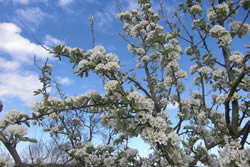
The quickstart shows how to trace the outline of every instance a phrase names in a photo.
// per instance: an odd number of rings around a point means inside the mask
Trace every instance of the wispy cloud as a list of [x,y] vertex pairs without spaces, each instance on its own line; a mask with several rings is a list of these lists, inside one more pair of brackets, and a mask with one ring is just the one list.
[[72,80],[70,78],[66,77],[64,77],[58,76],[57,78],[57,82],[62,85],[68,86],[72,84]]
[[59,0],[58,3],[59,6],[64,7],[65,7],[71,4],[72,2],[73,4],[73,0]]
[[95,15],[96,21],[96,23],[99,29],[105,30],[110,27],[111,27],[111,25],[114,19],[114,15],[113,17],[112,13],[104,11],[105,12],[97,11]]
[[104,7],[103,10],[97,11],[96,12],[94,16],[96,20],[96,24],[98,29],[102,31],[108,30],[107,29],[112,27],[112,22],[116,20],[116,15],[118,10],[116,9],[116,5],[112,2],[108,4],[106,4],[108,5]]
[[44,44],[47,46],[52,47],[56,45],[63,44],[64,42],[48,34],[45,36]]
[[26,26],[34,29],[34,27],[37,27],[45,18],[49,18],[50,17],[47,13],[43,12],[40,8],[36,7],[31,7],[33,8],[17,9],[16,12],[16,18],[15,16],[14,21],[22,26]]

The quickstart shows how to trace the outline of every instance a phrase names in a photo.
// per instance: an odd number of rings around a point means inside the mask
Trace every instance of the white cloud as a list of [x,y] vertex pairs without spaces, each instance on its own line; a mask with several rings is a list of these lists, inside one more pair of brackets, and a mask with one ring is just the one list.
[[60,40],[55,38],[52,36],[47,34],[45,37],[44,44],[47,46],[52,47],[56,45],[63,44],[64,42]]
[[59,0],[58,5],[64,7],[72,3],[74,1],[72,0]]
[[0,63],[1,65],[0,72],[3,71],[15,71],[19,69],[21,65],[20,64],[19,62],[15,61],[10,61],[3,58],[0,58]]
[[18,9],[17,8],[16,12],[17,17],[14,19],[18,21],[16,22],[23,24],[27,24],[25,23],[32,25],[32,26],[36,26],[43,20],[47,17],[49,17],[49,15],[41,10],[41,9],[37,7],[32,7],[34,8]]
[[37,99],[37,97],[34,97],[33,92],[35,90],[36,90],[42,86],[38,78],[38,75],[34,73],[27,72],[21,73],[16,71],[14,72],[8,72],[0,73],[0,96],[12,97],[16,97],[20,99],[24,104],[29,105]]
[[68,86],[69,85],[73,82],[72,81],[70,78],[66,77],[57,77],[57,80],[59,84]]
[[0,51],[2,51],[10,55],[14,60],[23,61],[32,61],[34,56],[36,56],[39,58],[44,58],[49,57],[49,56],[48,52],[39,45],[36,44],[31,42],[26,38],[22,36],[21,35],[21,29],[16,25],[12,23],[0,23],[0,32],[1,36],[0,41]]
[[[0,54],[5,56],[0,58],[0,97],[5,99],[10,98],[18,98],[23,104],[29,105],[38,99],[38,97],[33,95],[33,91],[38,89],[42,86],[39,80],[38,74],[33,71],[26,70],[32,66],[30,66],[33,61],[33,56],[38,56],[36,57],[40,60],[51,56],[39,45],[34,43],[21,35],[21,30],[16,24],[10,23],[0,23],[0,32],[1,36],[0,41]],[[61,41],[49,35],[46,35],[45,39],[48,44],[57,43]],[[71,83],[70,79],[65,78],[61,78],[61,82],[64,84],[69,84]]]

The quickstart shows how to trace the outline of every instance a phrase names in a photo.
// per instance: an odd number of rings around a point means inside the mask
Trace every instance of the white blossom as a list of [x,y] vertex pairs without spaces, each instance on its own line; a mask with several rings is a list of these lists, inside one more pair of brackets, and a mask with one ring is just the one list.
[[119,63],[120,60],[118,59],[120,58],[116,57],[118,56],[112,53],[108,53],[105,55],[105,59],[109,62],[114,62]]
[[230,61],[236,64],[241,64],[242,63],[244,59],[244,55],[240,52],[238,51],[234,51],[236,52],[233,52],[229,58]]
[[250,0],[240,0],[240,5],[243,6],[248,5],[249,7]]
[[96,96],[100,96],[99,92],[95,90],[87,90],[89,91],[85,92],[83,96],[88,97],[86,98],[91,98]]
[[250,30],[250,25],[245,23],[243,25],[242,22],[238,21],[234,21],[230,23],[231,32],[234,34],[238,33],[237,35],[240,37],[247,35]]
[[55,103],[63,102],[63,100],[57,97],[53,96],[49,96],[48,101]]
[[219,94],[218,96],[217,94],[216,101],[215,100],[216,104],[218,104],[219,105],[224,103],[227,97],[227,95],[225,94]]
[[172,61],[167,64],[168,69],[169,68],[175,68],[179,69],[179,63],[175,60]]
[[[205,22],[203,18],[199,19],[193,19],[192,28],[193,29],[197,29],[195,28],[200,27],[206,24],[205,23]],[[192,55],[190,54],[186,53],[189,55]]]
[[8,125],[3,131],[4,135],[9,136],[9,137],[12,136],[22,137],[27,134],[27,130],[24,126],[15,124],[13,125]]
[[211,32],[209,32],[211,36],[216,38],[217,39],[217,43],[221,45],[222,46],[227,46],[231,43],[232,39],[232,38],[229,32],[225,30],[225,28],[219,25],[215,25],[210,31]]
[[193,74],[196,72],[197,72],[198,66],[199,65],[195,64],[191,66],[190,69],[190,73]]
[[134,92],[130,92],[128,96],[127,95],[128,100],[133,100],[139,109],[146,109],[150,111],[153,111],[154,106],[154,102],[151,99],[147,98],[137,91],[132,91]]
[[136,66],[136,68],[140,68],[142,64],[141,63],[137,63]]
[[11,110],[6,113],[5,113],[4,117],[0,120],[0,127],[3,127],[9,124],[12,124],[19,120],[21,119],[19,118],[26,117],[27,117],[27,114],[24,113],[17,110],[17,109],[13,109]]
[[213,72],[212,76],[214,79],[219,78],[221,78],[224,74],[225,73],[223,69],[219,68],[216,68]]
[[179,145],[180,143],[180,138],[177,134],[172,131],[172,132],[169,133],[168,136],[167,136],[171,143],[171,144],[175,146],[175,145]]
[[195,5],[194,5],[191,7],[189,12],[192,14],[201,14],[202,10],[201,6],[197,4]]
[[185,71],[181,70],[180,70],[175,73],[175,74],[177,78],[182,78],[187,79],[187,73]]
[[109,80],[109,81],[105,83],[104,88],[106,94],[109,94],[116,89],[119,84],[117,80]]
[[145,61],[145,62],[149,61],[150,57],[148,56],[143,56],[141,59],[141,61]]
[[128,155],[129,156],[135,156],[139,153],[138,152],[136,149],[128,148],[126,151],[126,152]]
[[139,48],[138,47],[137,52],[139,55],[144,55],[145,54],[145,50],[143,48]]
[[58,117],[58,113],[57,115],[54,111],[53,113],[49,114],[49,118],[54,119],[56,119]]
[[199,72],[203,73],[207,75],[210,74],[211,70],[209,67],[205,66],[200,68],[199,68],[198,72]]
[[162,128],[164,129],[166,127],[166,123],[164,119],[161,117],[150,117],[149,123],[153,126],[151,127]]
[[76,102],[76,97],[72,96],[70,96],[65,99],[65,100],[67,103]]
[[90,65],[90,62],[84,59],[82,60],[78,63],[78,68],[84,68],[86,66]]
[[105,64],[101,63],[100,63],[95,67],[95,71],[97,72],[108,71],[119,71],[120,67],[118,63],[116,62],[109,62]]
[[216,6],[209,8],[208,7],[207,14],[208,19],[211,23],[213,21],[217,21],[218,18],[223,17],[227,17],[229,13],[229,8],[227,4],[225,3],[221,4],[219,4]]
[[220,157],[219,162],[220,166],[225,167],[227,167],[229,165],[235,165],[245,167],[249,166],[249,162],[250,152],[249,147],[247,150],[241,149],[239,148],[241,147],[239,143],[236,141],[231,141],[225,145],[223,149],[220,153]]
[[173,80],[174,81],[172,77],[166,77],[164,80],[164,85],[168,87],[169,87],[173,84]]

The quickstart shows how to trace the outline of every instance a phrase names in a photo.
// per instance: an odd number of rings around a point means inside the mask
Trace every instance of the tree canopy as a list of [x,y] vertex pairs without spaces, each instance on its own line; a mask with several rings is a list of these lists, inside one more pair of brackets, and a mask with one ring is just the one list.
[[[80,95],[66,97],[57,83],[58,97],[50,96],[48,89],[53,86],[52,72],[53,67],[46,61],[40,69],[41,73],[40,78],[43,87],[35,92],[36,95],[43,94],[43,100],[35,103],[32,107],[32,115],[28,115],[17,110],[11,110],[0,120],[0,139],[12,156],[16,164],[22,165],[22,161],[15,149],[19,141],[36,141],[25,136],[31,123],[42,126],[52,136],[68,158],[68,164],[90,167],[111,166],[117,167],[138,166],[144,167],[187,166],[192,167],[196,166],[231,167],[250,166],[250,157],[248,135],[250,131],[249,108],[249,74],[250,70],[248,65],[249,55],[249,45],[240,42],[244,37],[248,37],[250,26],[247,22],[249,14],[250,0],[235,1],[231,0],[211,0],[207,1],[197,0],[185,0],[174,13],[171,19],[164,8],[164,2],[161,0],[159,12],[153,11],[151,0],[137,0],[140,8],[129,11],[120,11],[116,18],[123,23],[123,31],[120,36],[128,42],[128,49],[136,59],[136,67],[129,69],[125,69],[120,61],[119,56],[113,53],[108,53],[103,46],[95,46],[95,41],[93,36],[93,48],[87,50],[61,45],[55,46],[50,52],[61,61],[69,61],[73,66],[75,74],[80,77],[87,77],[93,73],[103,80],[104,95],[95,90],[90,90]],[[125,143],[130,138],[140,136],[154,151],[147,157],[141,157],[136,149],[130,148]],[[178,106],[175,110],[175,120],[170,119],[168,107],[172,105]],[[103,144],[98,145],[92,140],[97,134],[103,136]],[[193,65],[189,67],[191,76],[187,71],[183,70],[187,57]],[[234,41],[241,45],[245,45],[246,51],[236,50]],[[8,166],[7,161],[0,157],[0,164]],[[183,15],[190,18],[191,23],[182,19]],[[94,18],[91,18],[91,25],[93,31]],[[192,91],[187,90],[187,84],[191,86]],[[61,142],[62,137],[65,141]]]

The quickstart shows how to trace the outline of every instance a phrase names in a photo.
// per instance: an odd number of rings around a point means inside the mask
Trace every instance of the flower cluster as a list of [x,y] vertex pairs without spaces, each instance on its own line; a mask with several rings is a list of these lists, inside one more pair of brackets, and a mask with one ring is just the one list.
[[229,58],[229,60],[235,64],[242,64],[244,59],[244,55],[240,52],[238,51],[234,51],[236,52],[233,52]]
[[197,14],[201,15],[202,11],[202,9],[200,5],[196,4],[197,5],[193,5],[190,9],[189,12],[192,14]]
[[9,125],[10,124],[15,124],[15,123],[20,121],[28,117],[28,115],[15,109],[8,111],[0,121],[0,128],[3,128]]
[[84,57],[78,64],[78,71],[89,69],[93,69],[94,71],[98,73],[107,72],[114,72],[119,71],[120,67],[119,62],[119,58],[114,54],[110,53],[106,53],[106,51],[103,46],[96,46],[95,48],[88,50]]
[[212,69],[206,66],[205,66],[200,68],[199,67],[198,72],[203,73],[207,75],[210,74],[211,70]]
[[99,92],[95,90],[87,90],[89,91],[85,92],[83,96],[91,99],[92,98],[97,97],[95,96],[100,96]]
[[165,133],[162,131],[155,131],[154,128],[146,127],[148,128],[144,128],[142,132],[141,136],[145,142],[151,145],[152,146],[154,146],[157,142],[164,145],[167,145],[169,140],[168,139],[166,133]]
[[240,5],[246,10],[250,8],[250,1],[248,0],[240,0]]
[[242,22],[238,21],[234,21],[230,23],[231,33],[235,35],[236,34],[241,38],[243,36],[247,35],[250,30],[250,25],[245,23],[243,24]]
[[219,18],[220,19],[228,16],[229,12],[229,6],[225,3],[221,4],[219,4],[216,6],[209,8],[208,7],[207,13],[207,17],[210,22],[217,22]]
[[228,143],[227,143],[224,148],[220,153],[220,161],[219,159],[220,166],[225,167],[229,165],[243,166],[249,166],[249,159],[250,151],[249,149],[245,150],[244,149],[240,149],[240,144],[236,141],[232,141]]
[[[205,25],[206,25],[205,22],[204,18],[200,18],[202,19],[193,19],[192,28],[193,29],[197,29],[195,28],[201,27]],[[187,54],[188,54],[188,53],[187,52]]]
[[225,101],[227,97],[227,95],[225,94],[221,94],[217,95],[213,95],[215,96],[213,98],[215,99],[215,103],[219,105],[223,104]]
[[190,69],[189,69],[191,74],[193,74],[197,72],[198,66],[199,65],[195,64],[191,66]]
[[4,135],[11,137],[14,136],[18,137],[22,137],[27,134],[27,130],[24,126],[15,124],[13,125],[8,125],[3,131]]
[[138,151],[134,149],[128,148],[122,151],[115,151],[114,148],[108,145],[99,145],[96,147],[89,143],[88,143],[80,145],[78,148],[76,148],[69,150],[69,152],[72,156],[77,158],[78,159],[84,159],[85,163],[89,165],[90,166],[94,166],[113,167],[117,167],[117,166],[121,167],[125,167],[129,164],[135,164],[133,165],[139,164],[139,161],[136,159],[138,154]]
[[151,112],[152,110],[153,112],[154,107],[154,103],[151,99],[147,98],[140,93],[141,92],[135,91],[130,92],[127,96],[127,99],[134,102],[139,110],[146,110]]
[[119,84],[117,80],[109,80],[109,81],[105,83],[104,88],[106,94],[110,94],[111,93],[117,88],[118,84]]
[[209,32],[211,36],[216,38],[217,39],[217,43],[221,46],[225,47],[229,45],[231,43],[232,39],[232,38],[229,32],[225,30],[225,28],[219,25],[215,25],[210,31],[211,32]]

